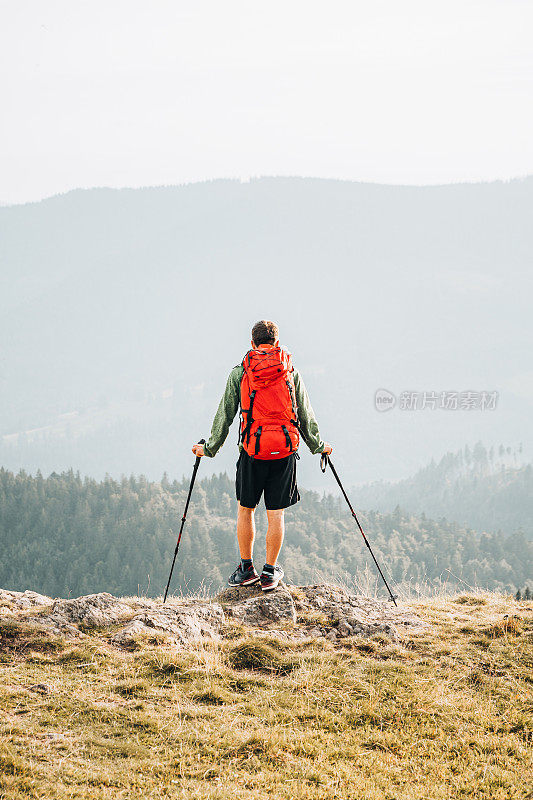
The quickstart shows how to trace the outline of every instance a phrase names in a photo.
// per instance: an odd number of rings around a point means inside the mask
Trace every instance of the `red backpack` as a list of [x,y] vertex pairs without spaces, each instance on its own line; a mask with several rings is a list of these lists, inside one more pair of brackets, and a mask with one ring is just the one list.
[[291,354],[277,346],[266,349],[252,349],[245,356],[242,363],[244,373],[241,381],[240,416],[240,435],[239,440],[248,454],[253,458],[268,460],[284,458],[298,449],[299,441],[297,408]]

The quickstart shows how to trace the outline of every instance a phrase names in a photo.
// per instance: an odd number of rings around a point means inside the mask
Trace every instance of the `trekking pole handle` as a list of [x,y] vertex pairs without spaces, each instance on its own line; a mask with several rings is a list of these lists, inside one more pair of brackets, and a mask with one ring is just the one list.
[[[182,519],[182,528],[179,535],[176,547],[176,553],[179,546],[182,531],[184,522],[185,522],[195,480],[196,474],[200,465],[201,457],[196,455],[195,463],[193,469],[193,473],[191,482]],[[205,444],[205,439],[201,439],[197,444]]]
[[[196,456],[195,467],[195,469],[197,469],[199,465],[201,458],[201,456]],[[196,443],[203,446],[206,442],[207,441],[203,438]]]
[[320,463],[320,467],[322,472],[325,473],[328,465],[329,457],[327,453],[323,452],[321,455]]

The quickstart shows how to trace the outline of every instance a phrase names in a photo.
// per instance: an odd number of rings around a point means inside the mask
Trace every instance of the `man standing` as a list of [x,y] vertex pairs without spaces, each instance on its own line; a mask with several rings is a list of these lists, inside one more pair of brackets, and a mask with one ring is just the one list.
[[[279,328],[271,321],[261,320],[252,327],[252,348],[245,356],[241,364],[233,368],[228,378],[226,388],[214,419],[209,440],[205,445],[195,444],[191,449],[196,456],[214,457],[224,442],[240,404],[239,455],[236,478],[236,494],[238,502],[237,533],[241,562],[229,579],[229,586],[253,585],[259,581],[263,591],[270,591],[276,588],[284,574],[277,561],[284,537],[284,509],[298,502],[300,498],[296,481],[296,462],[300,434],[313,454],[332,453],[332,447],[321,440],[317,423],[302,378],[292,365],[291,354],[279,347]],[[253,565],[253,547],[255,536],[255,510],[263,492],[268,520],[266,539],[266,562],[259,576]]]

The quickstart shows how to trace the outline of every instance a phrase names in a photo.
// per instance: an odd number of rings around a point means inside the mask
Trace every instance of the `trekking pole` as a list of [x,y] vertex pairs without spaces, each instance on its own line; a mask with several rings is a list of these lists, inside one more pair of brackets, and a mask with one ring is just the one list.
[[395,606],[397,606],[396,597],[392,592],[375,557],[370,545],[354,510],[343,487],[333,464],[331,460],[327,454],[323,453],[321,456],[320,466],[323,473],[325,473],[328,463],[338,484],[347,503],[352,515],[355,520],[366,545],[373,559],[377,569],[389,593],[391,599]]
[[[197,456],[194,464],[192,477],[189,489],[184,512],[181,521],[181,525],[175,549],[170,573],[165,592],[163,603],[165,603],[167,596],[179,547],[189,505],[197,471],[200,463],[201,456]],[[197,444],[205,444],[205,439],[201,439]]]

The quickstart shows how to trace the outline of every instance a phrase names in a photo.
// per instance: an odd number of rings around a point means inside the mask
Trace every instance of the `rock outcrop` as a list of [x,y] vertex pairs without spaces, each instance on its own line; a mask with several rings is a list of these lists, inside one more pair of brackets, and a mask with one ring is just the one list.
[[295,604],[292,595],[285,585],[281,584],[274,592],[263,593],[259,587],[238,587],[227,589],[218,595],[217,599],[225,609],[229,617],[250,627],[264,628],[273,625],[279,625],[285,623],[295,624],[297,620],[297,614]]
[[103,628],[132,619],[132,609],[130,605],[108,593],[104,592],[71,599],[57,599],[53,603],[50,613],[41,615],[39,619],[40,624],[53,629],[56,634],[73,633],[94,628]]
[[379,633],[393,639],[399,638],[402,629],[425,626],[424,622],[415,616],[409,608],[401,606],[397,608],[389,603],[356,595],[342,588],[324,584],[295,587],[281,584],[276,591],[265,595],[258,587],[242,587],[226,589],[216,597],[229,617],[253,628],[268,629],[279,627],[294,638],[310,637],[324,637],[333,640],[354,636],[370,636]]
[[28,590],[22,592],[12,591],[0,589],[0,614],[12,613],[22,609],[28,609],[37,606],[44,606],[49,605],[52,601],[50,598],[35,592]]
[[396,607],[388,601],[380,601],[351,593],[344,589],[326,584],[297,587],[294,591],[296,608],[301,619],[324,619],[316,627],[321,634],[333,639],[351,636],[369,636],[380,633],[396,640],[402,627],[424,627],[425,623],[415,616],[409,608],[404,606]]
[[168,605],[155,604],[151,607],[145,608],[134,616],[123,629],[117,632],[111,640],[116,644],[129,644],[138,634],[169,634],[172,638],[173,642],[183,646],[190,642],[197,642],[206,638],[216,641],[220,639],[225,617],[222,607],[217,603],[202,602],[191,600],[173,601]]
[[225,589],[215,599],[171,598],[165,605],[159,600],[143,598],[118,598],[106,592],[69,599],[52,599],[31,591],[19,592],[0,590],[0,620],[15,617],[67,638],[77,638],[95,632],[104,634],[110,643],[126,647],[140,635],[161,635],[178,647],[203,640],[217,641],[239,624],[255,635],[279,635],[286,639],[318,638],[322,637],[335,641],[350,637],[380,634],[390,639],[397,639],[406,628],[420,628],[426,625],[408,608],[402,605],[398,609],[389,603],[353,594],[344,589],[326,584],[297,587],[281,584],[274,592],[264,593],[257,586]]

